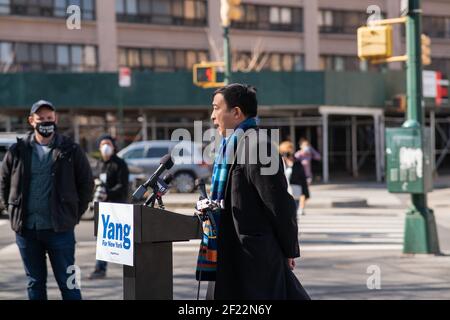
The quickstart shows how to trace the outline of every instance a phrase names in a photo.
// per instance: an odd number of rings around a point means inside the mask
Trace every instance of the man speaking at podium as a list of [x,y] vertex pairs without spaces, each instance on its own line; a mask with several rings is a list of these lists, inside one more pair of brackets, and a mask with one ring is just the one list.
[[[220,207],[214,213],[214,222],[204,224],[204,232],[210,236],[202,239],[197,269],[197,279],[210,281],[208,296],[212,294],[212,284],[215,280],[214,299],[310,299],[292,271],[295,267],[294,259],[299,257],[298,231],[295,202],[288,192],[286,179],[283,170],[283,164],[278,152],[273,146],[266,135],[258,130],[256,118],[257,114],[257,106],[256,89],[247,85],[231,84],[215,91],[213,98],[211,119],[222,137],[222,143],[216,155],[213,172],[211,190],[211,200]],[[269,163],[261,161],[259,153],[263,150],[272,150]],[[257,161],[250,160],[257,154]]]

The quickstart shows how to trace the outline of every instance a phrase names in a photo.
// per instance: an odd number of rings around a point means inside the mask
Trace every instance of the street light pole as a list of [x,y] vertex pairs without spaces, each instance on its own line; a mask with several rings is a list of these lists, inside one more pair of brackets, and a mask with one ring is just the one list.
[[[411,128],[418,128],[422,133],[422,152],[424,149],[424,140],[423,129],[424,125],[423,102],[422,64],[421,43],[421,12],[420,0],[409,0],[409,8],[406,25],[406,31],[407,53],[408,57],[407,64],[407,120],[402,127]],[[440,253],[436,224],[433,211],[428,207],[426,190],[423,194],[411,194],[412,206],[406,215],[403,253],[432,253],[436,254]]]
[[229,35],[229,29],[230,29],[229,25],[227,25],[223,27],[223,31],[224,47],[223,45],[224,53],[224,60],[225,68],[224,81],[225,85],[227,85],[231,83],[231,72],[232,74],[231,67],[231,63],[232,65],[231,58],[230,42]]

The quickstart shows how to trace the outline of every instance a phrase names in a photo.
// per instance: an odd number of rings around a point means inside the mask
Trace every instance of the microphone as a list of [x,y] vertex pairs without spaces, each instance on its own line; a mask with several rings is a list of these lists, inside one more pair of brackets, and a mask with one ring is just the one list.
[[144,206],[149,206],[149,204],[152,208],[154,205],[155,200],[158,200],[159,205],[160,203],[160,208],[163,208],[162,198],[161,197],[167,193],[170,188],[169,185],[173,179],[173,175],[169,173],[163,179],[159,178],[158,179],[153,192],[147,199],[144,204]]
[[156,195],[158,196],[162,196],[166,194],[170,188],[169,185],[172,181],[173,179],[173,175],[169,173],[162,179],[158,179],[157,183],[157,187],[158,187]]
[[198,187],[200,195],[199,201],[200,200],[206,199],[208,198],[206,190],[205,182],[204,179],[199,179],[198,182]]
[[166,170],[170,170],[173,166],[173,161],[169,153],[160,160],[160,165],[158,168],[149,179],[134,192],[132,196],[134,201],[140,201],[143,197],[149,187],[154,187],[158,181],[159,176]]

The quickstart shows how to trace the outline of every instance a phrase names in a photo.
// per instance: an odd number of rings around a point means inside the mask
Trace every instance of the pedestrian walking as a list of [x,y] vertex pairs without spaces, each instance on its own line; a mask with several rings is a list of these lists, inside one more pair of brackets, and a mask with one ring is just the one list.
[[309,198],[309,189],[306,176],[304,170],[303,166],[299,160],[294,157],[294,151],[295,151],[293,143],[289,141],[285,141],[280,144],[279,151],[282,157],[284,163],[285,175],[288,182],[288,191],[293,197],[295,201],[297,210],[299,209],[300,200],[302,196]]
[[7,152],[2,164],[0,180],[0,201],[6,206],[10,219],[11,226],[16,235],[16,240],[28,280],[27,292],[30,300],[47,300],[46,286],[47,274],[46,256],[48,256],[58,285],[64,300],[78,300],[82,298],[78,284],[71,282],[74,272],[78,269],[75,265],[75,238],[74,229],[92,198],[92,192],[94,184],[90,166],[85,154],[79,145],[57,131],[57,116],[55,108],[50,102],[40,100],[32,106],[28,121],[33,129],[25,139],[19,139]]
[[[313,160],[320,161],[321,157],[320,153],[313,148],[310,143],[306,138],[300,138],[299,143],[300,148],[295,154],[295,158],[299,160],[303,166],[307,180],[308,185],[311,185],[313,181],[312,162]],[[305,215],[305,209],[306,203],[310,196],[308,190],[308,194],[303,194],[300,199],[300,207],[299,211],[301,215]]]

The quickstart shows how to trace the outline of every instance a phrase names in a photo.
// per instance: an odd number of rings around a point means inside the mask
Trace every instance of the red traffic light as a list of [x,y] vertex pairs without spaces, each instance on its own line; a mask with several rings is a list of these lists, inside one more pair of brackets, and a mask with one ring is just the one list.
[[200,82],[214,82],[215,80],[215,72],[213,68],[214,67],[200,67],[198,68],[197,69],[197,81]]
[[218,68],[224,68],[224,62],[204,62],[204,61],[200,63],[193,66],[193,81],[194,85],[204,88],[215,88],[224,86],[226,84],[223,82],[217,82],[218,72]]

